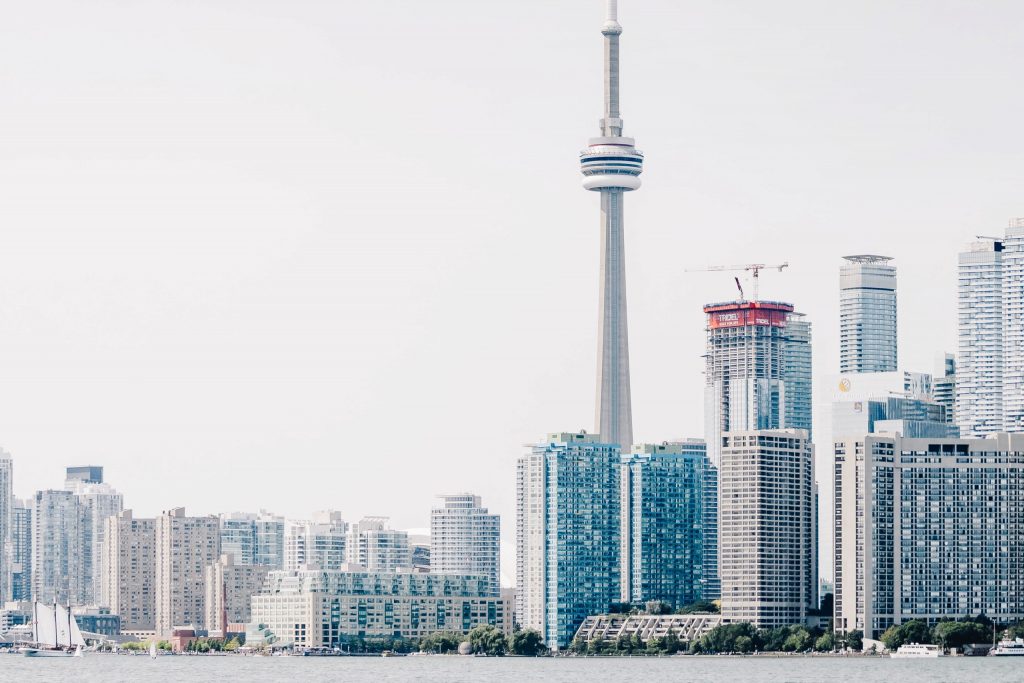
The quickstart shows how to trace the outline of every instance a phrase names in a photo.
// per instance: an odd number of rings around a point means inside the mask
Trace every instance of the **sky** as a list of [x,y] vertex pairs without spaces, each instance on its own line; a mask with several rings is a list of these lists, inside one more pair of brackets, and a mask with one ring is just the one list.
[[[192,513],[266,509],[296,518],[329,507],[347,516],[390,515],[395,527],[425,527],[438,494],[471,490],[503,518],[505,575],[514,576],[515,460],[547,432],[593,429],[599,249],[599,199],[581,188],[577,156],[601,118],[601,0],[500,3],[472,1],[41,0],[7,6],[0,29],[0,445],[14,456],[16,495],[61,485],[67,465],[97,464],[140,516],[183,505]],[[622,107],[626,131],[646,154],[643,187],[625,201],[634,434],[645,442],[703,435],[703,304],[734,297],[733,273],[686,272],[710,265],[789,262],[788,270],[762,274],[761,297],[791,301],[813,322],[815,374],[838,370],[838,269],[845,254],[881,253],[899,268],[900,364],[928,372],[939,353],[955,350],[956,253],[976,235],[1000,235],[1012,217],[1024,216],[1021,64],[1024,5],[1015,1],[622,0]]]

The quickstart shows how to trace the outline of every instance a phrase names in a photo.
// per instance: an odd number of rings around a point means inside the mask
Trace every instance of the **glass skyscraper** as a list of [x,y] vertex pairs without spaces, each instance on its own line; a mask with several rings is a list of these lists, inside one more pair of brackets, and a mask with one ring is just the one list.
[[871,255],[844,256],[846,263],[840,269],[840,373],[890,372],[897,370],[897,319],[896,268],[889,265],[890,257]]
[[681,442],[635,445],[630,453],[622,456],[621,488],[622,542],[621,560],[622,602],[663,601],[677,608],[704,597],[705,514],[707,477],[709,466],[704,442],[700,439]]
[[620,450],[618,445],[604,442],[600,436],[581,433],[552,433],[546,442],[537,445],[519,459],[517,467],[517,583],[516,608],[519,625],[540,631],[547,646],[554,650],[566,648],[587,615],[607,612],[612,603],[620,601]]

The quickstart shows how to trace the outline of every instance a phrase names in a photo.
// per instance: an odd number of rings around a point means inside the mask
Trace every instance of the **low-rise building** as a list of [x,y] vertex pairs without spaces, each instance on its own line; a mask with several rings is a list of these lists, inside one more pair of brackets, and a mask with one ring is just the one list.
[[508,598],[492,597],[487,577],[403,572],[327,571],[272,571],[268,576],[264,593],[252,596],[252,619],[247,630],[247,645],[257,645],[261,641],[278,646],[321,647],[336,647],[353,640],[392,637],[419,638],[438,631],[467,632],[478,625],[491,624],[509,634],[512,629],[512,607]]
[[616,641],[622,636],[630,637],[637,635],[643,643],[654,637],[662,638],[674,633],[682,642],[690,642],[698,639],[712,629],[722,624],[722,616],[718,614],[659,615],[639,614],[607,614],[589,616],[580,627],[576,635],[576,640],[585,643],[599,640],[611,643]]

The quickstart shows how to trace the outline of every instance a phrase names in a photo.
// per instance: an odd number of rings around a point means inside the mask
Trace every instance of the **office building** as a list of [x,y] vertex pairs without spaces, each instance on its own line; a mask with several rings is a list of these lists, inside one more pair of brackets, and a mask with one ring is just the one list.
[[1000,625],[1024,619],[1024,467],[1024,435],[997,434],[978,439],[914,439],[890,433],[844,437],[835,444],[835,627],[837,631],[861,630],[867,638],[877,639],[889,626],[917,618],[932,623],[943,618],[953,619],[983,614]]
[[520,627],[537,629],[550,649],[557,650],[567,647],[579,626],[588,615],[606,613],[612,603],[620,600],[620,448],[598,436],[581,433],[550,433],[547,441],[534,447],[517,462],[517,619]]
[[155,599],[156,634],[163,638],[170,636],[177,627],[205,629],[205,568],[217,561],[220,555],[220,525],[217,516],[187,517],[184,508],[177,508],[164,512],[156,518]]
[[681,442],[637,445],[621,458],[621,601],[632,603],[661,601],[677,608],[690,604],[704,596],[705,486],[709,463],[704,442],[700,439]]
[[289,521],[286,527],[285,548],[285,570],[313,569],[334,570],[341,569],[347,562],[347,540],[348,526],[338,511],[319,511],[314,513],[310,520],[296,521]]
[[466,493],[442,496],[443,506],[432,508],[430,535],[430,560],[432,572],[444,574],[468,574],[486,576],[490,582],[490,595],[497,596],[500,592],[500,516],[490,513],[482,506],[480,497]]
[[11,601],[28,601],[32,599],[32,546],[33,524],[32,516],[34,504],[33,499],[15,499],[12,510],[11,539],[11,570],[10,591]]
[[846,263],[840,268],[840,371],[845,374],[890,372],[897,370],[897,319],[896,268],[888,264],[892,258],[876,255],[856,255],[844,257]]
[[705,382],[705,435],[712,464],[718,465],[723,434],[727,432],[793,428],[811,431],[811,361],[810,324],[787,303],[764,301],[735,301],[704,306],[708,319]]
[[13,460],[9,453],[0,448],[0,604],[11,599],[11,585],[13,570],[13,507],[14,503],[13,484]]
[[348,539],[348,563],[360,566],[369,571],[393,571],[412,568],[412,556],[407,532],[389,528],[387,517],[366,517],[351,526]]
[[121,617],[121,628],[127,631],[153,631],[156,627],[156,521],[152,518],[135,518],[131,510],[124,510],[106,520],[103,571],[101,579],[100,603]]
[[414,573],[346,571],[277,571],[269,573],[266,592],[253,596],[251,622],[247,629],[246,644],[257,646],[267,642],[276,646],[321,647],[342,647],[358,639],[419,638],[438,631],[465,633],[478,625],[492,624],[508,635],[512,629],[511,606],[507,599],[490,595],[486,577]]
[[721,614],[726,622],[750,622],[760,629],[803,623],[809,608],[817,607],[817,569],[813,448],[804,430],[759,430],[724,434],[720,475],[720,540]]
[[624,193],[639,188],[644,156],[635,147],[633,138],[624,137],[619,98],[619,44],[622,28],[617,19],[617,2],[610,2],[602,30],[604,38],[604,116],[600,122],[600,137],[591,138],[580,157],[585,189],[601,193],[601,250],[596,422],[597,431],[609,442],[627,446],[632,443],[632,428],[624,247]]
[[211,633],[215,632],[222,637],[229,631],[230,624],[244,624],[250,621],[252,596],[262,591],[269,569],[267,565],[254,564],[244,565],[235,564],[231,554],[222,554],[217,562],[206,567],[204,582],[206,615],[205,620],[206,627]]
[[260,565],[275,569],[282,569],[284,565],[285,519],[261,509],[260,513],[243,513],[239,512],[220,515],[222,553],[231,554],[235,565]]

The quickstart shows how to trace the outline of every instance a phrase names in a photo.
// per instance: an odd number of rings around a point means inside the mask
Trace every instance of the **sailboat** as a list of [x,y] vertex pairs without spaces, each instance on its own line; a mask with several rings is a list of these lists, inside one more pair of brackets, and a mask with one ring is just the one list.
[[37,602],[33,604],[33,633],[34,647],[26,647],[19,649],[24,655],[32,657],[81,657],[85,643],[77,623],[71,614],[70,609],[55,602],[52,606]]
[[157,646],[155,641],[150,641],[149,654],[150,658],[154,659],[158,656],[157,653]]

